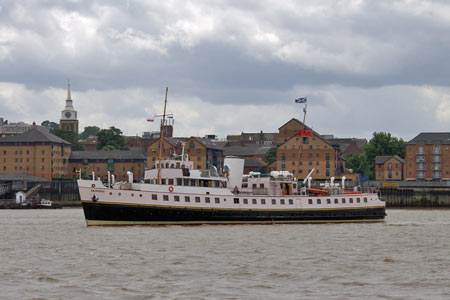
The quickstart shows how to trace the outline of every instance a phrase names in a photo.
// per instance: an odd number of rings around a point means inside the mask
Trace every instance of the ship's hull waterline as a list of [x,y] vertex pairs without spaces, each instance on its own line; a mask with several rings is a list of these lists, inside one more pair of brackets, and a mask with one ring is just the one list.
[[199,208],[147,205],[134,205],[118,203],[106,203],[90,201],[83,201],[82,203],[87,225],[90,226],[137,225],[165,225],[178,224],[187,225],[210,224],[263,224],[318,223],[361,222],[380,222],[384,221],[385,213],[385,207],[367,207],[332,209],[269,209],[265,210],[257,209],[233,209]]

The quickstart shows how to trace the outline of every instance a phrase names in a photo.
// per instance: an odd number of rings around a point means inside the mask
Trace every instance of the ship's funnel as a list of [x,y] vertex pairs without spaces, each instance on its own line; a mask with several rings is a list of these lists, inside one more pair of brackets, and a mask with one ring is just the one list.
[[232,156],[227,156],[224,160],[224,170],[223,168],[224,174],[228,180],[228,187],[232,189],[236,187],[241,189],[242,185],[242,181],[244,168],[244,159],[238,157]]

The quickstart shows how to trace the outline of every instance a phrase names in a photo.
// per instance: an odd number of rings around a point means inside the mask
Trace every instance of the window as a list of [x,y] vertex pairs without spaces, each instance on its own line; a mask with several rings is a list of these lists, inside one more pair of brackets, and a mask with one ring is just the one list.
[[331,204],[331,199],[326,199],[327,203],[327,204]]
[[163,195],[163,200],[165,201],[169,201],[169,196],[167,195]]
[[248,204],[248,199],[243,199],[243,204]]
[[157,200],[157,194],[152,194],[152,200]]
[[368,198],[364,197],[363,200],[366,204],[367,203],[367,199]]
[[261,204],[264,205],[266,204],[265,199],[261,199]]
[[334,200],[335,205],[336,204],[338,204],[338,199],[336,197]]
[[196,203],[200,203],[200,197],[195,197],[195,201]]
[[303,137],[303,144],[309,144],[309,138],[307,137]]
[[132,193],[131,196],[134,197],[134,193]]
[[293,199],[289,199],[289,205],[293,205]]
[[215,198],[215,203],[220,203],[220,198]]
[[321,204],[321,199],[317,199],[317,204]]
[[173,185],[174,183],[174,179],[172,178],[170,179],[168,179],[168,183],[169,185]]
[[312,204],[313,203],[312,199],[308,199],[308,204]]
[[121,196],[121,193],[119,191],[118,196]]
[[353,198],[350,198],[349,201],[349,203],[353,203]]
[[234,198],[234,204],[239,204],[239,198]]
[[356,198],[356,202],[359,203],[360,203],[360,198]]
[[271,203],[272,201],[272,205],[276,205],[276,199],[272,199]]
[[280,199],[280,204],[283,205],[285,204],[285,200],[284,199]]
[[205,203],[210,203],[210,197],[205,197]]
[[179,202],[180,200],[179,196],[177,195],[174,196],[174,201]]
[[342,203],[345,204],[346,203],[346,199],[344,198],[342,198]]
[[252,199],[252,204],[257,204],[257,200],[256,199]]
[[185,202],[190,202],[190,197],[189,196],[185,196]]
[[260,184],[260,188],[264,188],[264,184]]

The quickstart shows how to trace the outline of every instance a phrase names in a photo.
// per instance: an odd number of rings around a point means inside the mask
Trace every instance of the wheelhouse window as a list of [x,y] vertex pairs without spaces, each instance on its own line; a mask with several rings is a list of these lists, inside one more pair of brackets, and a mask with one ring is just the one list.
[[157,194],[152,194],[152,200],[159,200],[157,198]]

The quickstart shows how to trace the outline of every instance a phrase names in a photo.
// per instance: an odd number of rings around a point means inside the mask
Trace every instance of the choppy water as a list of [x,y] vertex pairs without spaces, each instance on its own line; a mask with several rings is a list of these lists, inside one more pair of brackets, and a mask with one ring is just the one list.
[[81,209],[57,210],[0,210],[0,299],[450,299],[450,210],[389,210],[385,223],[363,224],[265,225],[130,227],[86,227]]

